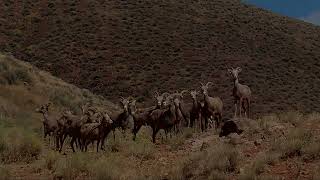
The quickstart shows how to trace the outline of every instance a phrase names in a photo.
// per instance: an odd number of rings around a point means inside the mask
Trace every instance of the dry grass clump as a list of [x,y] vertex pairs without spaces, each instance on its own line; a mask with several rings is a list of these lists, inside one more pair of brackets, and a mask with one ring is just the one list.
[[9,172],[6,168],[0,165],[0,180],[11,180],[12,178],[12,177]]
[[295,111],[290,111],[283,113],[279,114],[279,121],[282,122],[286,123],[290,123],[295,126],[299,126],[300,124],[304,122],[304,116],[301,112]]
[[239,154],[237,150],[234,146],[227,144],[219,142],[219,143],[209,147],[205,150],[197,154],[185,163],[183,167],[183,171],[184,175],[190,177],[194,177],[201,176],[202,178],[221,179],[225,179],[228,172],[229,173],[236,171],[239,160]]
[[286,158],[296,156],[301,156],[302,154],[302,150],[309,146],[312,141],[312,133],[304,129],[300,128],[296,128],[292,130],[285,136],[276,138],[272,144],[272,151],[277,152],[280,154],[280,158]]
[[32,132],[24,129],[22,128],[1,128],[0,135],[0,160],[7,163],[20,161],[29,162],[34,160],[38,158],[42,150],[42,145],[40,140],[38,136]]
[[14,61],[12,61],[6,57],[2,55],[0,55],[0,84],[3,85],[16,85],[20,83],[29,83],[29,84],[33,82],[33,79],[30,73],[30,70],[25,68],[24,67],[19,65]]

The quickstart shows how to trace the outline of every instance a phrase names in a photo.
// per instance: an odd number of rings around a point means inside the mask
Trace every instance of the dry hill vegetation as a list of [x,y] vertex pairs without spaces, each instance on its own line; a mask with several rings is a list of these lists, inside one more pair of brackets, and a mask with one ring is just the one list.
[[117,110],[116,106],[100,97],[92,94],[88,91],[80,89],[33,67],[29,64],[17,60],[10,56],[0,55],[0,93],[1,102],[0,107],[0,179],[116,179],[201,179],[239,179],[248,180],[261,179],[265,180],[270,179],[318,179],[320,162],[320,113],[303,114],[298,112],[290,112],[278,114],[272,114],[258,118],[254,120],[242,119],[240,124],[244,132],[240,137],[234,134],[221,139],[213,129],[204,133],[194,132],[189,129],[184,129],[182,133],[168,139],[159,138],[160,144],[151,144],[150,129],[145,128],[138,134],[137,141],[133,142],[129,134],[125,137],[117,133],[116,141],[109,137],[106,151],[97,153],[90,146],[90,153],[72,153],[68,147],[64,155],[52,150],[53,146],[42,138],[41,116],[34,113],[34,109],[44,102],[52,101],[54,105],[53,114],[58,114],[62,109],[69,108],[79,112],[78,104],[89,101],[98,106],[111,110]]
[[212,81],[216,84],[211,93],[222,97],[226,105],[226,111],[230,111],[232,101],[230,96],[232,84],[226,73],[226,66],[240,66],[245,70],[241,73],[240,81],[250,85],[254,93],[254,113],[262,113],[279,112],[283,110],[298,109],[304,111],[320,110],[318,105],[320,101],[320,84],[319,80],[320,64],[320,45],[319,40],[320,28],[300,21],[277,15],[255,7],[243,4],[236,0],[202,0],[196,1],[174,0],[165,1],[157,0],[121,1],[117,0],[103,1],[95,0],[89,1],[79,0],[69,1],[59,0],[55,1],[35,0],[14,1],[4,0],[0,7],[0,49],[13,54],[20,59],[31,63],[69,82],[91,90],[96,93],[104,95],[110,99],[116,100],[119,95],[127,96],[132,94],[138,96],[141,101],[148,101],[152,94],[153,90],[159,89],[163,91],[188,88],[197,88],[199,81]]

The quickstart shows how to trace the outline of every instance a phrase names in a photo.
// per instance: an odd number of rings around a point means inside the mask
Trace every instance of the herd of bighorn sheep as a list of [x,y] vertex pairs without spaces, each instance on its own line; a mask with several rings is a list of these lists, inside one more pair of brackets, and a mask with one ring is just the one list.
[[[75,151],[74,145],[82,151],[87,151],[87,146],[96,142],[97,146],[95,151],[103,150],[107,136],[112,131],[115,139],[114,131],[118,128],[125,134],[126,129],[130,129],[133,134],[133,140],[135,140],[137,134],[142,126],[149,126],[152,130],[152,140],[155,144],[157,134],[160,130],[164,130],[166,138],[168,134],[180,133],[183,127],[188,127],[204,131],[214,125],[216,129],[221,127],[220,135],[225,135],[229,128],[221,126],[223,113],[223,101],[218,97],[211,97],[208,92],[212,82],[205,83],[207,84],[200,83],[200,91],[194,90],[189,91],[185,90],[180,92],[166,93],[161,93],[155,92],[154,96],[156,103],[153,107],[141,109],[136,108],[136,101],[133,97],[123,98],[121,97],[120,101],[122,106],[120,112],[108,113],[93,107],[88,103],[81,107],[81,115],[75,115],[69,110],[63,111],[59,117],[52,117],[48,114],[51,103],[45,104],[35,111],[43,115],[44,139],[48,135],[54,137],[56,149],[61,152],[66,138],[70,136],[70,145],[74,153]],[[235,118],[239,112],[239,116],[242,117],[242,111],[246,117],[249,117],[250,111],[250,107],[251,91],[249,87],[239,83],[238,75],[241,71],[240,67],[228,69],[234,83],[233,92],[235,109],[234,114]],[[237,128],[233,122],[223,122],[228,125],[237,132],[243,132]],[[182,100],[188,93],[192,99],[192,103],[187,103]],[[133,126],[130,127],[130,119],[133,120]]]

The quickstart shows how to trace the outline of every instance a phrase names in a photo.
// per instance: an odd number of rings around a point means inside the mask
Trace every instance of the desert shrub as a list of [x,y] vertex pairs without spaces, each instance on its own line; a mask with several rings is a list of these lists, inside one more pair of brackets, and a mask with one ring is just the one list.
[[168,143],[170,146],[172,150],[177,150],[184,144],[185,140],[184,136],[182,135],[184,134],[177,134],[179,135],[174,135],[173,137],[168,139]]
[[74,179],[76,179],[82,175],[87,175],[91,172],[89,172],[90,165],[91,167],[94,161],[94,158],[89,156],[88,154],[82,153],[76,153],[64,158],[59,158],[55,163],[55,168],[54,166],[55,172],[55,176],[61,178],[69,180]]
[[311,160],[320,158],[320,142],[315,140],[316,139],[312,138],[312,142],[308,144],[302,148],[302,153],[304,157],[305,160]]
[[12,179],[10,174],[8,170],[4,167],[2,166],[0,166],[0,180],[8,180]]
[[[272,165],[278,158],[278,154],[277,154],[273,152],[264,152],[266,153],[259,154],[255,160],[249,168],[247,169],[246,170],[247,175],[258,175],[265,171],[264,170],[264,169],[266,165]],[[250,171],[252,172],[247,172]]]
[[239,160],[239,154],[235,147],[231,145],[220,142],[220,143],[214,145],[209,147],[205,150],[195,155],[188,160],[183,167],[183,171],[186,176],[195,176],[200,175],[208,177],[212,176],[213,177],[219,177],[223,180],[224,174],[235,171],[237,167]]
[[137,176],[137,173],[134,168],[129,168],[130,166],[129,167],[130,162],[127,161],[127,158],[121,155],[116,156],[110,155],[112,156],[104,156],[98,159],[95,163],[90,166],[90,174],[93,175],[94,179],[101,180],[108,180],[133,179],[130,177],[134,176]]
[[272,151],[280,153],[280,158],[285,158],[295,156],[301,156],[302,150],[304,148],[310,144],[312,136],[311,132],[307,131],[303,129],[293,129],[284,137],[279,138],[275,139],[273,143],[272,144]]
[[320,121],[320,113],[316,112],[312,112],[314,113],[311,113],[307,115],[306,114],[306,119],[307,121],[311,121],[315,122],[316,121]]
[[32,83],[32,78],[27,68],[23,67],[11,65],[10,63],[4,61],[0,61],[0,83],[3,84],[13,85],[18,83],[19,82],[23,82]]
[[297,111],[288,111],[290,112],[282,113],[280,114],[279,117],[280,122],[289,123],[294,124],[292,125],[298,126],[301,122],[305,122],[303,120],[304,116],[303,114]]
[[141,159],[149,159],[153,158],[153,156],[155,152],[155,145],[148,139],[138,139],[134,142],[132,141],[128,141],[128,143],[126,143],[127,148],[125,148],[126,154],[130,156],[134,156]]
[[49,151],[44,157],[43,161],[43,165],[46,169],[51,170],[55,170],[56,166],[56,164],[59,159],[60,158],[59,153],[58,153],[54,151]]
[[29,162],[38,158],[41,152],[42,148],[40,139],[34,133],[24,129],[20,128],[2,128],[0,134],[0,155],[1,161],[9,163],[9,162],[13,162],[22,161]]

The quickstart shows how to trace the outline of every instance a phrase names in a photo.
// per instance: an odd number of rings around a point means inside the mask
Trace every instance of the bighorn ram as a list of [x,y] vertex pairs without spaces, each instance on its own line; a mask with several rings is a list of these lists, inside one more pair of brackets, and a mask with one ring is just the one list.
[[234,68],[228,69],[229,74],[232,76],[234,83],[233,91],[234,101],[234,105],[235,109],[234,116],[235,118],[237,115],[237,108],[239,108],[239,113],[240,117],[242,116],[241,111],[243,107],[245,115],[245,116],[249,117],[250,115],[251,92],[250,88],[246,85],[240,84],[239,81],[239,75],[238,75],[241,71],[242,69],[239,67],[235,68],[234,70]]
[[158,108],[158,109],[163,107],[163,103],[168,95],[170,95],[169,93],[165,92],[160,95],[156,90],[155,95],[156,96],[154,96],[156,100],[156,108]]
[[222,116],[223,104],[222,100],[218,97],[210,97],[208,93],[208,89],[210,84],[214,84],[212,82],[208,82],[205,86],[202,82],[201,85],[202,93],[204,97],[204,106],[203,111],[202,113],[205,119],[205,129],[207,129],[209,119],[212,115],[216,122],[216,127],[217,129],[220,124],[221,119],[222,121]]

